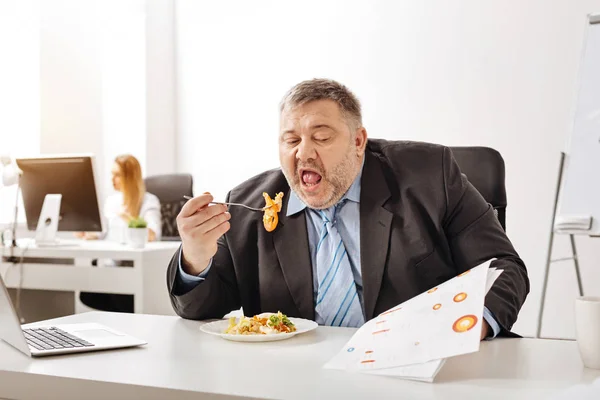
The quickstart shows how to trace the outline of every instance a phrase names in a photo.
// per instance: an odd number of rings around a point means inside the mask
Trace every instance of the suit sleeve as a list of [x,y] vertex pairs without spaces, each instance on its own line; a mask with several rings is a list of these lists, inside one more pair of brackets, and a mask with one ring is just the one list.
[[493,258],[497,258],[490,266],[504,270],[486,296],[485,304],[500,326],[500,335],[508,335],[529,292],[529,281],[526,268],[501,226],[491,207],[461,172],[449,148],[444,148],[443,159],[443,169],[446,200],[446,208],[443,224],[454,262],[460,273]]
[[[218,250],[212,260],[210,271],[203,282],[190,289],[181,283],[178,278],[179,270],[179,254],[181,249],[177,251],[171,260],[167,270],[167,285],[172,305],[176,313],[183,318],[197,320],[221,318],[232,310],[239,309],[241,305],[235,272],[227,240],[227,234],[218,239]],[[229,195],[226,200],[229,201]]]

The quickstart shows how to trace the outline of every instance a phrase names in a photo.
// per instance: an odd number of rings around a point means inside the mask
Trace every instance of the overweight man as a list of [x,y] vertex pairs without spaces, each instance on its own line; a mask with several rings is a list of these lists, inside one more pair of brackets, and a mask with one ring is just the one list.
[[263,227],[262,213],[235,206],[209,205],[213,198],[208,192],[188,201],[176,219],[183,245],[171,260],[167,274],[168,288],[174,310],[185,319],[222,318],[226,313],[242,307],[245,315],[282,311],[289,316],[313,320],[322,325],[357,327],[381,313],[489,259],[496,258],[490,266],[504,270],[486,296],[481,338],[492,338],[498,335],[508,336],[530,289],[526,268],[504,232],[491,207],[461,172],[448,147],[426,143],[369,139],[362,123],[360,103],[349,89],[336,81],[316,79],[298,83],[283,97],[280,107],[279,154],[281,167],[251,178],[230,191],[226,200],[259,208],[265,206],[263,191],[272,196],[283,191],[283,202],[276,228],[269,232]]

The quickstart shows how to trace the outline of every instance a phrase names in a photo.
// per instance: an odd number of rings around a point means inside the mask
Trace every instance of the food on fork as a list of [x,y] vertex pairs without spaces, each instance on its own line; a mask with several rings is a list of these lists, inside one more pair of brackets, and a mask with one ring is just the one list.
[[229,326],[225,332],[226,334],[239,335],[265,335],[296,332],[296,326],[289,320],[287,316],[279,311],[278,313],[263,313],[250,318],[243,316],[237,321],[235,317],[229,318]]
[[278,223],[278,212],[280,212],[282,207],[282,199],[284,195],[282,192],[277,193],[274,199],[271,199],[268,193],[264,192],[263,196],[265,199],[266,204],[264,210],[263,220],[263,224],[265,228],[268,232],[272,232],[276,227]]

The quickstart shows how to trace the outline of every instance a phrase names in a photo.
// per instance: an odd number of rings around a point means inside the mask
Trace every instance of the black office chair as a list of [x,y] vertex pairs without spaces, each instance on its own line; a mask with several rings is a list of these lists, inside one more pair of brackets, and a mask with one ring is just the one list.
[[506,231],[506,216],[507,198],[505,184],[505,166],[504,161],[499,152],[491,148],[473,146],[475,147],[452,147],[450,148],[461,170],[467,177],[470,182],[481,194],[486,201],[491,204],[498,219],[503,229]]
[[145,178],[146,191],[153,194],[158,197],[161,205],[162,233],[162,241],[178,241],[180,238],[177,228],[176,218],[186,201],[183,197],[185,195],[193,197],[193,177],[189,174],[166,174],[164,175],[158,175]]

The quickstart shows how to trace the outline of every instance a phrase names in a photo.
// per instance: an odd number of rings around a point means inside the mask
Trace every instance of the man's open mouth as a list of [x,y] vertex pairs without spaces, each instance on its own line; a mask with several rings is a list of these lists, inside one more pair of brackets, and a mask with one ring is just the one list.
[[301,169],[299,172],[301,181],[303,186],[307,188],[312,188],[318,185],[322,181],[322,177],[319,173],[314,170],[310,169]]

